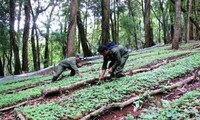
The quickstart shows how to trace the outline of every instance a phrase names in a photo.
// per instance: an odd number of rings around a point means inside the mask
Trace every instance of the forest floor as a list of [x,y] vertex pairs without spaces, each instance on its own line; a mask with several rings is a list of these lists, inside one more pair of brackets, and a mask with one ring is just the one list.
[[[154,95],[154,99],[148,99],[144,102],[146,103],[141,104],[139,108],[134,108],[134,105],[129,105],[122,109],[116,109],[108,111],[101,115],[93,119],[96,120],[124,120],[125,117],[129,114],[133,115],[136,119],[140,114],[141,110],[148,109],[148,108],[152,103],[157,105],[157,107],[161,107],[158,105],[158,101],[160,101],[162,99],[170,101],[172,101],[176,99],[180,98],[181,94],[182,96],[183,94],[196,89],[196,88],[200,88],[200,80],[197,81],[193,81],[179,88],[174,89],[170,92],[157,94],[158,95]],[[182,79],[186,78],[184,77],[180,78],[177,78],[178,82],[181,78]]]
[[[136,118],[139,116],[141,111],[149,108],[150,104],[154,104],[158,106],[156,107],[161,107],[159,103],[158,102],[162,100],[172,101],[179,98],[184,94],[188,92],[197,89],[195,88],[200,88],[200,82],[199,78],[198,78],[180,87],[178,87],[170,91],[165,93],[160,93],[152,96],[154,97],[152,98],[147,99],[140,104],[140,106],[136,107],[132,104],[128,105],[123,108],[115,108],[111,110],[107,110],[97,116],[92,118],[94,120],[125,120],[125,117],[129,114],[135,117]],[[24,105],[27,105],[25,106],[32,105],[38,105],[56,101],[57,100],[72,94],[77,91],[87,88],[87,85],[85,85],[74,89],[72,89],[66,93],[61,94],[51,95],[46,97],[42,97],[42,98],[35,101],[30,101]],[[16,118],[16,114],[13,108],[8,110],[4,111],[1,114],[0,120],[15,120]],[[183,76],[176,78],[172,80],[171,84],[176,83],[179,81],[183,81],[184,80],[189,76],[190,76],[196,72],[196,71],[199,72],[200,70],[200,65],[199,68],[189,72]],[[183,56],[177,56],[175,57],[174,57],[163,59],[163,61],[174,61],[179,59]],[[199,44],[192,47],[186,48],[180,48],[185,50],[198,49],[200,48],[200,44]],[[151,70],[157,67],[154,67],[159,63],[156,63],[145,66],[142,67],[145,68],[152,68],[149,70]],[[124,74],[129,75],[136,74],[132,72],[134,71],[128,71]],[[94,86],[98,84],[99,83],[95,82],[90,85]],[[41,74],[50,74],[52,73],[48,71],[46,73],[44,72]],[[144,71],[140,71],[138,72],[142,72]],[[90,67],[89,64],[88,67]]]

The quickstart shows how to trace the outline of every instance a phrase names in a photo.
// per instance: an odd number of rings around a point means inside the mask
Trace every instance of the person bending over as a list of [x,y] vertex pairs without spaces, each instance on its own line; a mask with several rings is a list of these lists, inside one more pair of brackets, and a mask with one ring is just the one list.
[[70,57],[63,60],[59,63],[57,70],[52,79],[52,82],[56,81],[57,79],[61,74],[65,69],[66,71],[66,67],[67,68],[71,70],[70,76],[79,75],[77,76],[82,76],[81,72],[80,74],[78,68],[79,67],[81,67],[77,64],[83,60],[83,56],[81,54],[77,54],[76,57]]
[[102,56],[103,54],[103,60],[102,71],[100,75],[99,80],[100,80],[104,79],[104,74],[105,74],[108,62],[108,61],[112,61],[109,63],[108,70],[109,68],[108,72],[110,73],[110,77],[113,78],[113,77],[117,78],[125,76],[122,74],[124,66],[129,55],[128,53],[128,49],[125,47],[121,45],[113,44],[115,43],[111,42],[106,45],[100,45],[98,49],[98,51]]

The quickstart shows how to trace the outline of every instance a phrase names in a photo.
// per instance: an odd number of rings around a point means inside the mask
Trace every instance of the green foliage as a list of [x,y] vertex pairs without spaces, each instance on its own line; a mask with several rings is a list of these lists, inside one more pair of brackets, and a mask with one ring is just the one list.
[[[151,71],[135,74],[137,75],[123,77],[122,79],[114,80],[111,82],[102,84],[98,86],[94,86],[81,90],[78,91],[71,95],[67,97],[65,97],[61,100],[60,100],[54,103],[58,105],[59,106],[61,106],[68,110],[64,112],[66,112],[67,117],[72,118],[76,115],[79,114],[83,114],[91,112],[97,109],[101,106],[105,105],[112,102],[118,102],[122,100],[130,97],[130,93],[143,93],[148,90],[152,87],[157,85],[158,83],[162,85],[165,85],[164,81],[169,80],[175,78],[184,74],[188,71],[194,70],[196,68],[200,65],[200,54],[198,53],[188,57],[180,59],[179,61],[172,62],[162,66],[158,68]],[[32,109],[33,114],[37,109],[37,112],[43,110],[43,108],[40,109],[36,106],[30,106],[23,110],[27,110]],[[173,111],[166,115],[171,116],[173,113]],[[44,105],[44,107],[50,106],[49,105],[49,104]],[[166,103],[165,102],[166,106],[170,106]],[[183,66],[189,66],[187,67],[181,67]]]
[[128,114],[125,118],[125,120],[134,120],[134,117],[130,114]]
[[45,77],[45,75],[38,75],[36,76],[30,76],[19,78],[9,80],[0,82],[0,86],[9,85],[10,84],[14,84],[20,82],[31,80],[36,79],[43,77]]
[[[79,90],[68,96],[58,100],[52,103],[43,104],[36,106],[28,106],[17,108],[20,110],[29,118],[34,120],[41,119],[54,119],[69,118],[73,118],[77,115],[84,115],[93,111],[99,108],[104,105],[114,102],[118,102],[123,101],[128,98],[134,93],[139,95],[156,87],[166,87],[169,83],[170,80],[183,75],[189,71],[192,71],[200,66],[200,54],[195,51],[180,50],[174,51],[168,50],[169,46],[165,46],[163,47],[159,47],[152,49],[147,49],[138,51],[131,53],[129,58],[125,67],[125,71],[136,69],[141,67],[147,65],[158,62],[166,58],[174,57],[188,53],[193,53],[192,55],[185,57],[173,62],[171,62],[150,71],[145,72],[136,74],[132,76],[126,76],[119,79],[115,79],[111,82],[100,82],[95,86],[89,86],[85,89]],[[93,65],[85,67],[80,68],[80,71],[83,72],[90,71],[89,73],[85,73],[82,78],[77,76],[64,78],[61,80],[54,83],[46,84],[22,91],[10,94],[0,94],[0,108],[18,103],[24,101],[28,99],[32,99],[41,96],[41,90],[45,88],[49,88],[69,85],[77,82],[83,80],[90,78],[98,77],[99,71],[95,71],[101,68],[102,60],[95,60]],[[19,87],[22,83],[28,84],[28,82],[36,83],[38,81],[44,81],[50,78],[41,77],[37,76],[34,78],[22,78],[11,81],[4,82],[0,83],[0,85],[4,85],[8,86],[13,84]],[[178,118],[176,107],[175,106],[173,110],[169,109],[164,110],[161,112],[163,116],[165,115],[169,117]],[[152,111],[152,114],[145,116],[145,118],[152,119],[156,117],[163,119],[157,113],[153,114],[154,109],[158,110],[154,107],[153,111],[146,110],[151,113]],[[162,103],[164,107],[168,108],[173,107],[171,103],[163,100]],[[135,102],[135,106],[138,106],[144,101],[140,100]],[[184,100],[176,103],[180,103],[179,105],[189,102]],[[191,110],[189,114],[192,113],[196,115],[196,112]],[[69,74],[69,71],[62,73],[65,75]],[[195,104],[200,101],[196,100]],[[188,114],[186,111],[184,111],[186,115]],[[190,97],[193,98],[193,96]]]
[[[0,83],[0,92],[3,92],[9,90],[13,90],[19,88],[29,86],[40,82],[44,82],[43,81],[51,79],[51,76],[33,76],[31,77],[25,78],[21,79],[23,78],[18,79],[18,83],[16,80],[16,82],[12,81],[8,82],[4,82]],[[5,84],[2,84],[3,83]]]
[[[65,78],[61,80],[54,83],[47,84],[39,86],[33,88],[18,92],[10,94],[0,94],[0,108],[10,105],[12,105],[25,100],[30,99],[36,98],[40,96],[41,96],[41,90],[45,88],[49,88],[61,86],[65,86],[71,84],[72,84],[81,80],[91,78],[96,76],[95,72],[91,73],[85,74],[84,75],[83,77],[74,76]],[[44,78],[39,78],[42,79]],[[11,98],[13,99],[10,99]]]
[[178,99],[172,102],[169,102],[165,100],[162,100],[163,108],[154,108],[156,107],[146,109],[142,111],[141,115],[140,116],[141,119],[155,119],[166,120],[170,119],[174,120],[181,119],[200,119],[200,114],[198,110],[199,109],[200,109],[199,105],[200,101],[199,99],[200,95],[200,90],[198,87],[198,89],[191,91],[185,94]]

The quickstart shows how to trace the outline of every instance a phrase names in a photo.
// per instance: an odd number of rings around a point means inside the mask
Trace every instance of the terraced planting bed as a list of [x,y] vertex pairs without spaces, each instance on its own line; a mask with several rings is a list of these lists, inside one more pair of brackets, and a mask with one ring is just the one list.
[[[80,71],[84,73],[83,77],[65,77],[54,83],[47,82],[52,76],[50,75],[34,77],[21,78],[14,80],[9,80],[9,82],[0,82],[0,86],[4,86],[0,92],[3,92],[0,96],[0,106],[2,113],[0,114],[3,120],[9,116],[13,119],[19,118],[20,119],[46,120],[75,119],[92,119],[97,118],[104,119],[98,116],[103,116],[108,119],[111,118],[106,117],[106,113],[114,108],[121,108],[123,113],[123,108],[127,106],[134,106],[135,111],[140,112],[134,117],[137,119],[144,119],[148,118],[151,119],[162,117],[162,113],[170,106],[163,106],[163,108],[155,107],[156,108],[148,107],[139,107],[147,100],[152,101],[151,96],[155,96],[159,93],[163,93],[167,94],[171,91],[179,88],[192,82],[195,83],[200,81],[196,79],[200,76],[197,71],[200,67],[200,52],[196,49],[190,49],[195,45],[196,47],[200,43],[196,42],[182,45],[184,49],[175,51],[170,50],[170,46],[158,47],[137,51],[130,53],[130,56],[125,66],[125,77],[114,79],[110,82],[105,81],[99,81],[98,77],[102,63],[102,60],[97,60],[91,61],[91,65],[80,68]],[[184,113],[185,117],[177,115],[180,109],[173,112],[171,108],[168,113],[173,115],[173,113],[179,118],[196,118],[200,119],[199,114],[199,108],[193,107],[198,105],[198,99],[195,99],[194,105],[191,105],[190,113]],[[45,96],[43,94],[43,90],[49,90],[56,88],[61,92],[53,97]],[[180,105],[178,104],[174,105],[173,101],[171,103],[167,100],[159,100],[168,105],[173,105],[169,107],[176,107]],[[131,114],[121,115],[121,118],[131,118],[135,116]],[[155,106],[152,104],[149,102],[149,106]],[[65,72],[64,75],[69,74],[69,72]],[[37,85],[27,88],[33,84]],[[184,76],[184,79],[177,79]],[[21,89],[22,87],[26,87],[26,89]],[[199,84],[196,90],[198,91]],[[169,114],[168,118],[172,117]],[[154,112],[157,114],[150,114]],[[42,84],[38,84],[36,83],[44,83]],[[12,90],[12,93],[8,92]],[[193,111],[194,113],[190,115]],[[191,74],[196,73],[198,74]]]

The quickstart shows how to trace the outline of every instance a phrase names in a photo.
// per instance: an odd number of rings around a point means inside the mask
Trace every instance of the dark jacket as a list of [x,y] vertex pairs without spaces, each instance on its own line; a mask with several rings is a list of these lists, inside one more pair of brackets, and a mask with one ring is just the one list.
[[102,70],[104,70],[108,67],[107,66],[108,61],[111,61],[110,65],[109,63],[109,68],[112,67],[114,71],[116,68],[116,67],[120,65],[121,63],[121,58],[124,57],[128,57],[128,49],[125,47],[121,45],[119,45],[115,47],[110,50],[108,51],[110,51],[108,56],[104,57],[103,65],[102,66]]

